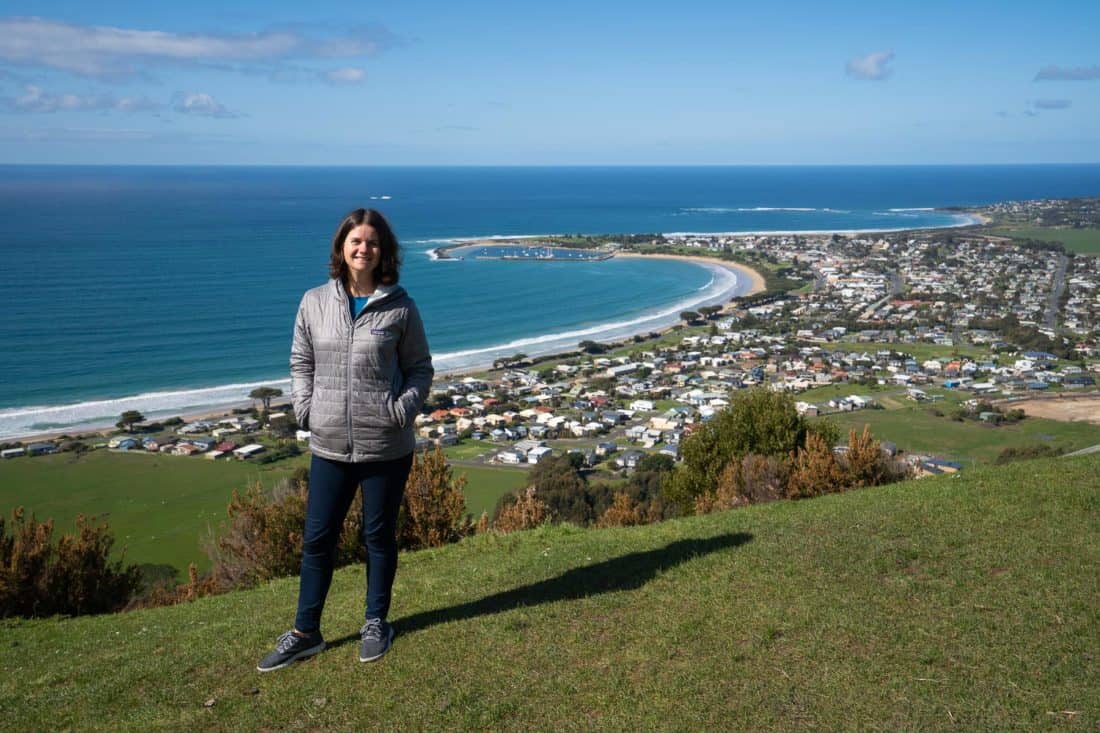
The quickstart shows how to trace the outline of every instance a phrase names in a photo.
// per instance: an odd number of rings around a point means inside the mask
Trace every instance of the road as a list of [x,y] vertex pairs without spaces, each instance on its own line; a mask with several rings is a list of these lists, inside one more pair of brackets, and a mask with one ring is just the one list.
[[1057,269],[1054,276],[1044,322],[1046,327],[1052,329],[1056,328],[1059,309],[1059,301],[1064,290],[1065,286],[1065,275],[1069,260],[1065,254],[1059,254],[1059,261]]

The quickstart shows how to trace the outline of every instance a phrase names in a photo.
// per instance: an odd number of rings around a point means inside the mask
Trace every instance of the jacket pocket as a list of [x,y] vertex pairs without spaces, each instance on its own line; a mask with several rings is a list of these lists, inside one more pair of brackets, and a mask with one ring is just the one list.
[[391,392],[386,397],[386,407],[388,414],[394,425],[400,428],[404,428],[405,424],[404,413],[397,399]]

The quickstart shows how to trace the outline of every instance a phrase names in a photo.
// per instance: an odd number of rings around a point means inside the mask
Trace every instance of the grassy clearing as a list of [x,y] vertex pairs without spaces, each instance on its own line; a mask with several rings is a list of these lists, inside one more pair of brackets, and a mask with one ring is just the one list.
[[477,519],[484,510],[491,515],[499,498],[506,493],[525,487],[527,483],[527,470],[515,468],[489,467],[455,466],[453,471],[456,476],[464,475],[467,479],[465,493],[468,513]]
[[508,446],[488,441],[480,441],[468,439],[455,445],[444,448],[444,453],[449,461],[465,461],[490,456]]
[[216,461],[138,452],[116,453],[102,450],[82,455],[66,454],[0,461],[0,483],[4,488],[4,514],[21,505],[41,519],[54,518],[58,529],[71,532],[76,515],[83,513],[107,521],[117,541],[116,550],[124,549],[127,562],[169,564],[182,571],[192,561],[204,569],[209,564],[199,545],[209,526],[215,526],[225,517],[225,508],[234,489],[242,489],[259,478],[269,488],[292,471],[288,462],[265,466],[236,461]]
[[[1072,451],[1100,443],[1100,426],[1077,422],[1066,422],[1030,417],[1015,424],[995,427],[974,421],[956,422],[949,417],[953,405],[941,403],[926,404],[887,410],[866,410],[828,415],[829,419],[839,426],[845,436],[849,429],[861,430],[865,424],[869,425],[876,438],[890,440],[903,449],[914,452],[929,452],[970,465],[993,462],[1004,448],[1026,447],[1044,444]],[[946,414],[939,418],[930,411],[935,407]]]
[[1100,254],[1100,228],[1064,229],[1058,228],[1027,226],[1010,226],[990,229],[987,233],[1019,239],[1029,239],[1061,242],[1068,251],[1086,254]]
[[337,572],[325,617],[330,649],[309,661],[263,676],[252,667],[293,617],[297,580],[171,608],[92,618],[4,622],[0,659],[0,700],[10,721],[27,730],[273,729],[540,730],[995,730],[1096,729],[1100,590],[1092,571],[1100,562],[1099,457],[1031,462],[793,503],[780,503],[632,529],[598,531],[559,527],[506,536],[480,536],[446,548],[403,555],[392,616],[399,634],[390,656],[370,666],[356,662],[363,573],[356,567]]
[[879,350],[891,350],[910,355],[919,362],[931,359],[967,357],[974,360],[982,360],[991,358],[992,354],[989,350],[967,344],[949,346],[925,342],[907,343],[874,343],[850,341],[838,341],[831,345],[831,348],[853,351],[873,353]]

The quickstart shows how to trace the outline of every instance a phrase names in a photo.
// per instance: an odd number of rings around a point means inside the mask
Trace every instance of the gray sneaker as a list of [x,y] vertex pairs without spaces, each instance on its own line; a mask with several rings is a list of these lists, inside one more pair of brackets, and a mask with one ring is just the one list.
[[325,642],[320,632],[317,631],[301,637],[292,630],[281,635],[278,639],[275,649],[263,658],[256,667],[259,672],[268,672],[283,668],[297,660],[306,658],[321,652],[325,647]]
[[361,640],[359,662],[370,662],[378,659],[387,653],[395,636],[395,629],[383,619],[368,619],[361,629]]

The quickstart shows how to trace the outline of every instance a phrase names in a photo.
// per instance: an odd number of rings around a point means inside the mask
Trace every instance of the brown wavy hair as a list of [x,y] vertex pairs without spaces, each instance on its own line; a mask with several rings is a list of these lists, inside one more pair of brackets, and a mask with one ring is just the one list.
[[333,238],[332,243],[329,272],[330,277],[339,280],[348,287],[348,268],[343,256],[343,246],[349,232],[360,225],[367,224],[375,231],[381,246],[380,261],[374,272],[375,285],[394,285],[398,283],[401,263],[399,244],[393,231],[385,217],[378,210],[359,208],[347,214],[338,227]]

